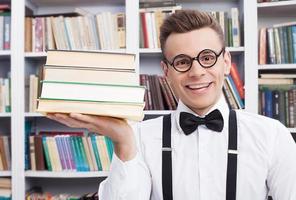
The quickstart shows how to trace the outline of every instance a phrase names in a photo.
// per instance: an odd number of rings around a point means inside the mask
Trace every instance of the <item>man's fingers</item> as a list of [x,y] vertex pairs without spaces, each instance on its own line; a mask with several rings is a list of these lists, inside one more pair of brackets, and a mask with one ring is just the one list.
[[70,117],[66,114],[62,114],[58,113],[56,114],[52,114],[48,115],[48,119],[49,118],[53,120],[57,121],[67,126],[74,128],[85,128],[86,124],[84,122],[74,119]]
[[116,121],[120,120],[120,119],[104,116],[87,115],[78,113],[70,113],[70,117],[74,118],[75,119],[89,123],[96,124],[100,126],[103,126],[106,122],[110,123],[110,121]]

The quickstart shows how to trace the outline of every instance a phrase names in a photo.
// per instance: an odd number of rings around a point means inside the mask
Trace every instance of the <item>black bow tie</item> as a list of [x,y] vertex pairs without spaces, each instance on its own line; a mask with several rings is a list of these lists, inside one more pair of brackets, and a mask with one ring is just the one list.
[[190,113],[185,112],[181,112],[180,115],[179,122],[182,129],[185,134],[188,135],[195,131],[199,125],[203,125],[204,124],[207,128],[212,130],[214,131],[221,132],[224,124],[223,117],[219,110],[215,109],[217,110],[215,110],[211,112],[203,118],[198,117]]

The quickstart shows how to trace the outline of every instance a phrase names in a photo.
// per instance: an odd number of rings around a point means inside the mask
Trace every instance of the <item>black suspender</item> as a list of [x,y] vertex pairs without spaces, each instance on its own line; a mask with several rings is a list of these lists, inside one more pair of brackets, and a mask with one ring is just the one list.
[[163,118],[163,136],[162,163],[162,182],[163,196],[163,200],[173,200],[172,185],[172,163],[171,144],[171,115],[169,114],[170,115],[165,115]]
[[234,110],[230,110],[229,119],[229,132],[228,151],[228,155],[227,170],[226,189],[226,200],[235,200],[236,198],[236,190],[237,170],[237,123],[236,114]]
[[[231,110],[229,116],[229,133],[228,156],[227,170],[226,191],[226,200],[236,200],[236,188],[237,166],[237,122],[235,110]],[[163,200],[173,200],[172,185],[172,164],[171,141],[171,115],[165,115],[163,118],[163,138],[162,161],[162,182],[163,196]]]

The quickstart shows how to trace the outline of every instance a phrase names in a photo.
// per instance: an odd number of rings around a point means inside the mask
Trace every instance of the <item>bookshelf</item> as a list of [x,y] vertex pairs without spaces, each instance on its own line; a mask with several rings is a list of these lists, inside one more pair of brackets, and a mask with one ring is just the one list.
[[[24,145],[25,137],[25,121],[32,121],[37,126],[37,130],[45,129],[50,130],[56,129],[63,130],[69,130],[68,128],[57,123],[51,121],[40,114],[29,112],[26,108],[28,103],[25,99],[25,78],[32,73],[37,73],[39,67],[45,62],[46,52],[24,52],[24,18],[26,15],[26,8],[31,9],[35,15],[71,12],[78,6],[90,12],[95,13],[103,11],[118,12],[118,11],[126,13],[126,49],[116,49],[115,51],[132,53],[136,54],[136,70],[138,74],[162,74],[159,63],[161,58],[160,49],[149,49],[139,48],[139,0],[129,1],[131,0],[87,0],[83,1],[77,0],[11,0],[11,51],[0,51],[0,70],[8,71],[11,70],[11,83],[12,113],[0,113],[0,130],[11,134],[12,171],[0,171],[0,177],[12,177],[12,200],[25,199],[25,191],[36,185],[42,186],[44,190],[57,194],[74,190],[81,193],[93,192],[97,190],[99,182],[107,176],[109,172],[66,172],[30,171],[32,170],[25,171]],[[230,0],[226,1],[218,0],[212,0],[208,1],[200,0],[177,0],[176,2],[182,4],[183,8],[193,8],[209,11],[228,11],[233,7],[238,7],[240,14],[240,20],[242,36],[242,45],[238,47],[226,47],[231,53],[233,59],[238,65],[239,71],[243,78],[245,83],[245,110],[252,112],[257,113],[258,109],[258,88],[257,79],[259,70],[279,68],[277,65],[273,66],[272,65],[258,66],[257,35],[257,29],[261,26],[277,23],[294,18],[296,14],[290,12],[284,20],[280,17],[285,14],[274,14],[276,10],[296,8],[296,1],[287,1],[259,4],[254,0],[250,1],[244,0]],[[167,114],[171,111],[145,111],[145,115],[156,115]],[[287,69],[296,69],[295,65],[291,64],[284,65]],[[290,128],[291,132],[296,132],[296,128]],[[81,181],[83,181],[83,187],[81,187]]]
[[[285,24],[283,23],[295,22],[296,12],[295,14],[296,4],[296,0],[288,0],[284,1],[270,2],[261,3],[257,3],[257,27],[258,33],[261,28],[273,28],[270,30],[275,31],[273,35],[276,35],[276,32],[281,33],[279,38],[280,46],[280,52],[276,56],[277,60],[280,54],[280,61],[276,61],[276,63],[280,62],[282,64],[257,64],[258,74],[265,73],[291,73],[295,74],[296,70],[296,65],[294,60],[289,58],[290,59],[286,59],[286,55],[291,51],[289,46],[288,52],[284,44],[285,38],[283,35],[288,35],[288,29],[278,24]],[[295,133],[296,131],[295,127],[289,127],[290,132]],[[285,117],[286,123],[287,125],[289,121],[289,117]],[[260,39],[257,36],[257,45],[258,47]],[[258,49],[256,49],[258,56],[259,54]],[[267,41],[266,41],[269,46],[268,39]],[[290,106],[290,99],[288,104]],[[285,112],[284,110],[280,112]],[[269,54],[266,56],[269,57]],[[293,46],[291,49],[293,50]],[[279,51],[279,49],[276,50]]]

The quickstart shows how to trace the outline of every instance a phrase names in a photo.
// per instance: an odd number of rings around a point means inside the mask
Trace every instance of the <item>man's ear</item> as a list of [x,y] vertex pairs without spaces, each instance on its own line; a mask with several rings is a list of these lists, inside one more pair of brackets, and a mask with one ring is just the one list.
[[167,77],[168,73],[168,68],[167,64],[163,61],[161,61],[160,64],[163,71],[165,77]]
[[225,64],[224,69],[224,75],[228,75],[230,74],[231,62],[231,53],[230,55],[229,51],[225,51],[224,56],[224,66]]

